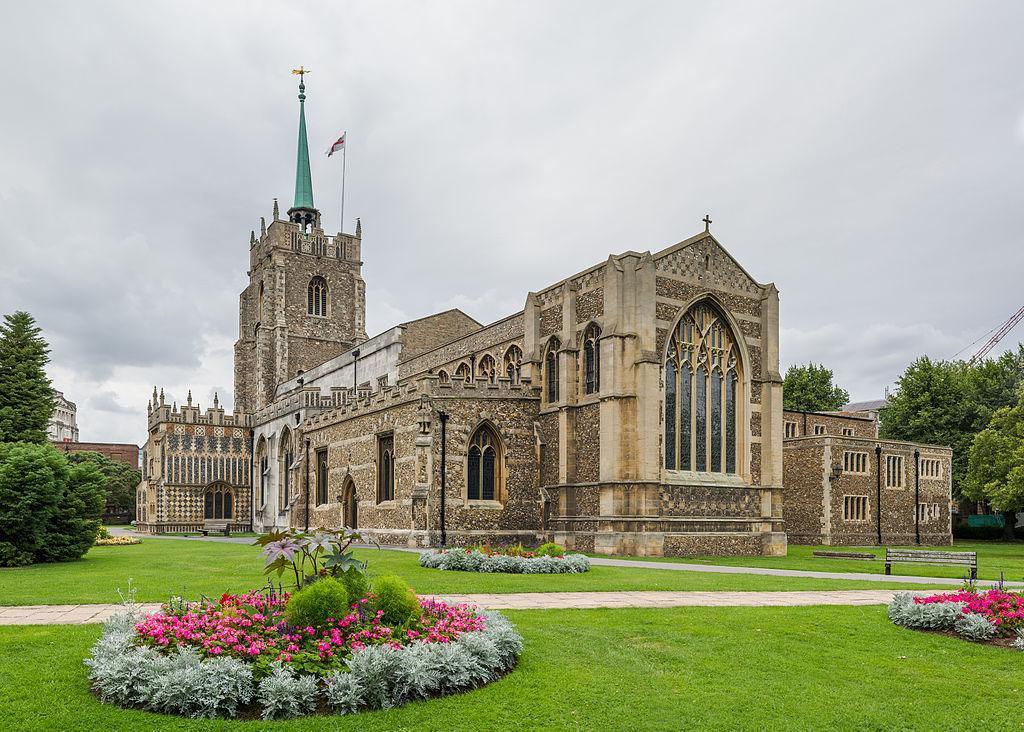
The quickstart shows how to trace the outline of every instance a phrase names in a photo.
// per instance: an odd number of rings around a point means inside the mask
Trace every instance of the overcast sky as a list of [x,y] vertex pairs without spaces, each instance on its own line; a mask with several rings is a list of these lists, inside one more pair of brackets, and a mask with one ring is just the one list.
[[0,70],[0,312],[27,309],[38,319],[53,348],[53,383],[77,403],[82,440],[144,442],[146,401],[155,383],[180,401],[189,387],[205,407],[216,389],[230,407],[238,293],[245,287],[249,236],[279,197],[284,212],[293,196],[297,107],[294,66],[309,67],[307,113],[316,202],[331,232],[338,228],[341,160],[322,153],[344,128],[349,134],[346,230],[362,217],[369,332],[455,305],[486,323],[523,307],[525,295],[625,249],[656,251],[697,233],[710,212],[715,235],[756,278],[781,289],[783,366],[813,360],[828,364],[855,399],[877,398],[919,354],[948,358],[1024,305],[1024,79],[1024,2],[955,2],[487,2],[340,3],[16,3],[5,8]]

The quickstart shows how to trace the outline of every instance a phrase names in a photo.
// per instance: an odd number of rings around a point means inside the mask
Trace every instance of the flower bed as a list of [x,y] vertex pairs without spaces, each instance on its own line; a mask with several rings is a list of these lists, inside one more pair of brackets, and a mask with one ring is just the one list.
[[218,603],[186,603],[176,599],[151,616],[128,612],[109,620],[88,661],[93,687],[105,702],[194,717],[242,717],[286,718],[317,712],[350,713],[365,709],[382,708],[480,686],[503,675],[514,666],[523,641],[509,621],[499,614],[423,599],[412,617],[399,628],[384,624],[385,609],[376,608],[373,594],[354,602],[343,617],[329,618],[322,626],[295,627],[285,620],[289,595],[251,593],[222,596]]
[[888,616],[894,623],[903,627],[954,633],[972,641],[1012,646],[1024,650],[1024,594],[995,588],[981,592],[971,589],[925,596],[903,593],[897,594],[888,607]]
[[93,545],[98,546],[120,546],[141,544],[142,540],[136,537],[120,536],[109,536],[105,538],[98,538]]
[[419,563],[422,567],[453,571],[487,572],[492,573],[549,574],[556,573],[583,573],[590,569],[589,559],[583,554],[569,554],[561,556],[538,556],[528,557],[494,553],[488,554],[474,548],[468,549],[433,550],[420,553]]

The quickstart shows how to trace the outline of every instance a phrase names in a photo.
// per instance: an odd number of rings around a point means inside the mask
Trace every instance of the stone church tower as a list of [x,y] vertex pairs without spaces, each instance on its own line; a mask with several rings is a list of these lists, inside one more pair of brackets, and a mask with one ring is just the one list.
[[300,109],[295,197],[286,219],[280,219],[276,198],[269,227],[262,218],[260,235],[251,234],[250,245],[249,284],[240,295],[239,337],[235,345],[235,409],[250,413],[272,403],[277,385],[365,341],[365,285],[361,275],[361,227],[357,221],[355,234],[327,235],[322,228],[320,211],[314,206],[304,111],[305,90],[304,79],[299,86]]

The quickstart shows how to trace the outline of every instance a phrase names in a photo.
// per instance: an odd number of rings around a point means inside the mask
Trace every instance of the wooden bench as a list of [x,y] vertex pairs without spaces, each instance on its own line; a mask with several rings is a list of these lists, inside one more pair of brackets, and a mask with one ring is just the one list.
[[230,536],[230,520],[204,520],[204,524],[200,532],[203,536],[208,536],[212,532],[222,532],[224,536]]
[[822,558],[850,559],[859,560],[875,560],[880,558],[871,553],[849,552],[814,551],[812,556]]
[[905,549],[891,549],[887,548],[885,560],[885,575],[891,575],[891,565],[900,563],[913,564],[923,564],[959,567],[968,567],[970,571],[970,579],[977,580],[977,552],[953,552]]

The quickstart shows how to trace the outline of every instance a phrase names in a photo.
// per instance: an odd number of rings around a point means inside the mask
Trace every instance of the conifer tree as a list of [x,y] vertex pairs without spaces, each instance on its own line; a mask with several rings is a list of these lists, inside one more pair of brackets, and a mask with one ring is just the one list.
[[49,360],[49,347],[34,320],[27,312],[18,311],[4,317],[4,324],[0,325],[0,442],[14,442],[19,441],[41,443],[47,442],[47,428],[54,409],[52,385],[44,369]]

